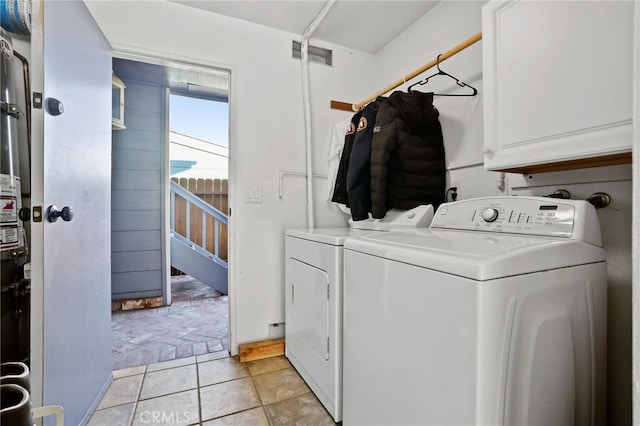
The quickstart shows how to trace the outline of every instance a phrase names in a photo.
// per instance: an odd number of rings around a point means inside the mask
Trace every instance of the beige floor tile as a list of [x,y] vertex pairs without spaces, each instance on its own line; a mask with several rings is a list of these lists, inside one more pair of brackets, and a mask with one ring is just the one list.
[[289,368],[254,376],[252,377],[260,397],[264,405],[270,404],[310,392],[310,390],[306,384],[293,368]]
[[134,367],[117,370],[113,371],[113,378],[116,379],[135,375],[144,374],[146,370],[146,366],[144,365],[142,366]]
[[201,426],[269,426],[269,423],[262,407],[258,407],[250,410],[212,420],[207,422],[203,422]]
[[184,425],[199,424],[198,390],[193,390],[164,396],[138,402],[133,421],[133,426],[164,425]]
[[173,368],[193,364],[197,361],[195,357],[187,357],[189,358],[174,359],[174,360],[157,363],[148,365],[146,371],[151,372]]
[[95,411],[86,426],[130,426],[135,406],[134,402],[129,404],[121,405],[100,410]]
[[332,426],[336,424],[322,405],[312,393],[309,393],[304,395],[279,402],[263,407],[272,426],[306,425],[319,426]]
[[125,377],[113,380],[109,388],[105,394],[97,408],[98,410],[115,406],[134,402],[138,399],[141,385],[143,379],[143,375],[136,375],[134,376]]
[[256,392],[253,384],[250,378],[243,378],[200,388],[201,411],[203,420],[209,420],[260,406],[260,400]]
[[290,363],[286,357],[282,356],[277,356],[279,357],[274,357],[248,362],[247,365],[252,376],[253,376],[279,370],[292,367]]
[[169,394],[197,388],[197,374],[195,364],[164,370],[146,373],[140,395],[141,400],[147,399]]
[[245,377],[250,375],[248,368],[244,364],[240,363],[236,356],[207,362],[199,363],[198,368],[199,382],[200,386],[205,386]]
[[209,361],[217,360],[218,359],[231,357],[228,351],[226,350],[222,350],[224,351],[218,351],[196,356],[196,357],[198,363]]

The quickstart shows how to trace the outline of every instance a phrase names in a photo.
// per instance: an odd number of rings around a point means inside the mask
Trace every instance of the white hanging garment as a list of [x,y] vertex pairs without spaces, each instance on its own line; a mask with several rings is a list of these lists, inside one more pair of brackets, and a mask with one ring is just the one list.
[[346,133],[351,122],[351,117],[346,119],[335,124],[332,131],[329,147],[328,159],[327,176],[326,197],[327,201],[339,207],[345,213],[350,214],[349,208],[342,204],[332,202],[333,193],[338,170],[341,157],[344,147]]

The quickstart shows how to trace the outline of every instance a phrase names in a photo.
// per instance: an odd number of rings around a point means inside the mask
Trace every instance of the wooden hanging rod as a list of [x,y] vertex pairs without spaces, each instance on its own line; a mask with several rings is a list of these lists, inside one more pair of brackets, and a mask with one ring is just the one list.
[[[421,67],[406,75],[402,78],[392,83],[368,98],[356,104],[351,104],[333,100],[331,102],[331,108],[355,112],[359,111],[366,105],[374,100],[379,96],[381,96],[412,79],[429,69],[436,66],[438,60],[434,59]],[[439,61],[441,62],[451,57],[482,39],[482,33],[480,32],[440,55]]]

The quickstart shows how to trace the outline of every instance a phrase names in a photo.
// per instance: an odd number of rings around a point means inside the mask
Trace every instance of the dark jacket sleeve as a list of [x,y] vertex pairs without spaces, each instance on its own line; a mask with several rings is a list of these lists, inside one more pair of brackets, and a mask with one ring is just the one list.
[[357,129],[351,154],[349,164],[347,175],[347,195],[353,221],[365,220],[369,218],[369,213],[371,209],[370,174],[371,145],[378,106],[378,101],[369,104],[364,109]]
[[370,167],[371,175],[370,181],[371,187],[371,207],[372,217],[378,219],[383,218],[388,210],[387,195],[387,185],[388,165],[392,151],[394,150],[396,143],[397,132],[395,128],[395,123],[389,119],[388,114],[383,114],[382,106],[378,116],[385,119],[382,123],[379,120],[374,128],[371,151],[371,163]]

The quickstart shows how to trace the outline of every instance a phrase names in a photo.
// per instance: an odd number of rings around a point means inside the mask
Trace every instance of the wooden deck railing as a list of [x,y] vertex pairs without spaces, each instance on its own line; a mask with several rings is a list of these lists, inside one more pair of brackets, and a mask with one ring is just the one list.
[[[228,225],[215,220],[211,215],[203,214],[201,209],[193,205],[187,210],[187,202],[183,197],[176,196],[174,209],[174,231],[212,253],[217,253],[220,258],[224,260],[228,259],[227,234]],[[171,180],[197,196],[222,213],[228,216],[228,179],[200,179],[172,178]],[[187,222],[189,222],[189,235],[187,235]],[[218,243],[216,248],[216,233]]]

